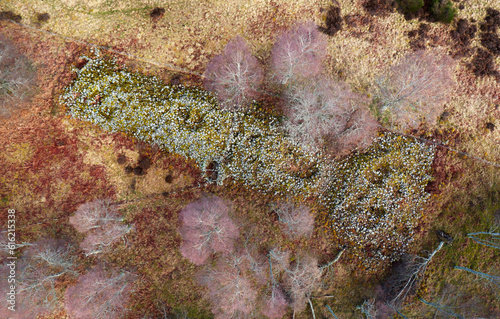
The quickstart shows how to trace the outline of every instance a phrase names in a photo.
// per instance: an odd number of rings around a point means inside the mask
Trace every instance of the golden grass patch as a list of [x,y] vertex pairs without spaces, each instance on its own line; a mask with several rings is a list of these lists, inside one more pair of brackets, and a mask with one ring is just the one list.
[[35,148],[31,144],[27,142],[22,143],[14,144],[9,145],[5,151],[3,152],[3,156],[5,160],[13,164],[21,165],[31,160],[35,152]]

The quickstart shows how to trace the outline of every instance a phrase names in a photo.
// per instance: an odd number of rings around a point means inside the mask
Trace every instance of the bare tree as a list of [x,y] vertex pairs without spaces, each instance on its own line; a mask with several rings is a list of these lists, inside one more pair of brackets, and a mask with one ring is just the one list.
[[424,298],[419,298],[420,301],[424,303],[424,304],[432,307],[437,310],[441,313],[446,315],[449,316],[460,319],[465,319],[465,317],[454,312],[447,306],[446,305],[434,302],[429,302],[423,299]]
[[11,115],[13,110],[22,106],[22,102],[26,100],[32,92],[33,85],[34,87],[36,75],[31,64],[29,63],[28,59],[15,48],[14,44],[7,40],[4,36],[0,35],[0,116],[6,117]]
[[303,205],[297,205],[291,201],[285,201],[287,202],[282,202],[275,205],[274,209],[278,215],[280,221],[284,226],[286,234],[293,238],[297,238],[303,236],[307,238],[311,236],[313,232],[314,226],[314,217],[308,207]]
[[80,277],[76,285],[69,287],[66,292],[66,309],[69,314],[75,318],[82,319],[91,319],[118,318],[126,312],[125,306],[128,302],[132,287],[134,276],[130,273],[113,270],[106,271],[98,265],[86,274]]
[[105,248],[110,246],[117,241],[122,238],[133,229],[133,226],[124,224],[124,218],[120,216],[116,206],[111,205],[109,201],[100,199],[80,205],[74,215],[70,217],[69,221],[74,226],[76,230],[87,235],[85,239],[80,245],[87,255],[97,254],[102,252]]
[[183,256],[192,262],[199,265],[203,264],[212,252],[221,252],[226,254],[232,252],[234,245],[234,240],[238,237],[239,232],[236,226],[229,217],[229,208],[225,202],[220,198],[215,196],[204,196],[198,200],[187,205],[180,213],[180,217],[182,224],[180,231],[183,241],[180,249]]
[[[74,268],[73,257],[71,256],[72,250],[68,245],[58,241],[49,239],[42,239],[32,244],[19,260],[9,260],[5,269],[13,269],[18,270],[14,277],[4,277],[14,279],[4,288],[10,288],[10,284],[15,287],[15,312],[4,309],[1,310],[1,317],[6,318],[34,318],[41,314],[45,314],[51,312],[59,303],[61,299],[61,292],[58,286],[63,282],[65,277],[78,275]],[[14,264],[14,268],[9,266]]]
[[442,249],[445,242],[441,241],[436,249],[432,252],[426,258],[418,256],[411,256],[411,258],[405,261],[392,279],[391,287],[385,289],[389,291],[390,299],[387,303],[394,309],[398,310],[408,295],[415,292],[415,290],[422,279],[428,265],[436,254],[438,252]]
[[249,268],[245,263],[249,262],[244,256],[226,256],[218,260],[215,267],[207,269],[199,278],[200,283],[208,288],[208,298],[212,301],[213,311],[217,318],[233,318],[239,316],[248,315],[255,308],[257,295],[257,291],[245,272]]
[[375,305],[375,301],[372,299],[370,300],[365,300],[362,305],[358,307],[358,308],[362,314],[367,318],[365,319],[376,319],[377,317],[377,310]]
[[121,222],[113,221],[115,222],[109,222],[105,224],[99,229],[93,229],[92,231],[88,232],[86,237],[80,246],[85,252],[87,256],[100,253],[104,251],[105,249],[121,239],[132,230],[134,226],[126,225]]
[[242,37],[237,36],[228,43],[221,54],[216,56],[210,61],[204,74],[206,78],[205,81],[205,87],[210,91],[216,92],[223,108],[229,110],[235,110],[243,108],[247,102],[256,96],[257,90],[263,78],[263,73],[258,61],[251,53],[248,46]]
[[272,319],[277,318],[282,318],[286,313],[286,308],[288,307],[289,303],[282,289],[276,280],[273,270],[273,259],[278,262],[280,268],[286,264],[288,264],[288,255],[284,261],[285,256],[286,255],[274,249],[268,254],[270,279],[270,293],[264,294],[263,304],[261,313],[266,316]]
[[271,265],[271,271],[277,271],[278,273],[284,271],[284,270],[289,268],[290,264],[290,258],[291,256],[290,251],[286,250],[281,250],[281,249],[276,247],[276,248],[271,249],[268,254],[269,258],[269,262]]
[[297,80],[305,78],[313,77],[320,74],[322,69],[322,61],[326,53],[326,37],[319,32],[317,27],[313,22],[309,22],[297,24],[292,29],[281,34],[274,45],[271,54],[271,70],[273,78],[282,84],[288,84]]
[[305,150],[314,152],[326,145],[340,151],[345,147],[352,149],[356,147],[362,148],[371,144],[377,130],[376,123],[367,109],[367,99],[361,95],[354,93],[344,83],[336,83],[323,75],[300,82],[296,82],[285,90],[285,101],[284,112],[287,118],[284,125],[291,138]]
[[317,259],[310,256],[301,256],[296,258],[290,269],[285,269],[285,277],[284,281],[288,291],[289,291],[292,299],[292,303],[291,305],[294,311],[300,311],[304,309],[307,303],[309,302],[314,319],[315,317],[314,310],[310,298],[313,291],[319,283],[323,272],[318,265]]
[[467,236],[477,243],[487,247],[498,249],[500,249],[500,233],[496,232],[496,229],[493,229],[487,232],[476,232],[467,234]]
[[498,288],[500,288],[500,276],[492,275],[486,273],[473,270],[472,269],[460,266],[455,266],[454,268],[459,270],[463,270],[476,275],[486,280],[491,284],[497,287]]
[[284,317],[286,313],[287,308],[289,304],[287,299],[281,287],[277,284],[272,284],[270,293],[265,295],[264,302],[261,313],[271,319],[276,319]]
[[109,222],[120,222],[125,221],[118,213],[116,206],[111,205],[109,200],[98,199],[94,201],[85,203],[79,206],[73,216],[70,217],[69,221],[78,232],[85,233],[96,228],[101,228]]
[[448,56],[441,56],[437,54],[421,50],[406,55],[400,62],[393,66],[382,76],[375,81],[378,88],[377,96],[380,101],[379,106],[380,117],[389,123],[406,129],[418,126],[424,120],[432,124],[442,112],[444,103],[451,97],[449,92],[454,83],[452,76],[454,61]]

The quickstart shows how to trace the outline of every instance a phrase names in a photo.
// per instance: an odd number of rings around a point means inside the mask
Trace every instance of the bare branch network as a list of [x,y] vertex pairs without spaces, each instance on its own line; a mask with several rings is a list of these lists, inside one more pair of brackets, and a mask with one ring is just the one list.
[[223,108],[229,110],[237,110],[243,108],[252,99],[256,97],[258,88],[263,78],[263,72],[256,58],[252,55],[248,46],[242,37],[238,36],[230,41],[226,46],[223,52],[212,59],[209,63],[205,72],[205,86],[208,90],[216,93]]
[[[49,313],[59,305],[61,298],[61,290],[56,286],[67,276],[76,276],[78,273],[74,270],[75,266],[73,261],[72,250],[68,245],[51,239],[42,239],[30,245],[26,252],[17,261],[18,271],[15,278],[17,287],[16,296],[16,311],[15,313],[5,308],[6,303],[2,303],[0,307],[0,317],[5,318],[34,318],[40,315]],[[2,285],[1,291],[6,294],[9,285]]]
[[233,250],[235,240],[239,234],[237,227],[228,215],[230,208],[222,199],[216,196],[204,196],[198,200],[187,205],[179,214],[182,225],[180,231],[183,241],[180,249],[183,256],[192,262],[198,265],[203,264],[212,253],[217,252],[228,254]]
[[80,277],[77,284],[66,289],[66,309],[69,314],[78,319],[107,319],[118,318],[125,314],[127,310],[125,306],[129,299],[132,287],[134,276],[130,273],[114,270],[105,271],[102,267],[97,266],[84,275]]
[[98,254],[122,238],[133,229],[133,226],[124,224],[124,219],[118,213],[116,206],[111,205],[109,200],[97,200],[80,205],[74,215],[70,217],[69,221],[74,226],[76,230],[87,235],[85,239],[80,245],[87,255]]
[[451,57],[433,52],[428,52],[421,50],[405,55],[403,59],[393,66],[383,75],[376,80],[380,102],[379,109],[381,117],[391,124],[406,128],[413,128],[419,125],[422,120],[434,124],[437,118],[442,112],[444,104],[450,97],[450,90],[454,85],[452,73],[455,64]]

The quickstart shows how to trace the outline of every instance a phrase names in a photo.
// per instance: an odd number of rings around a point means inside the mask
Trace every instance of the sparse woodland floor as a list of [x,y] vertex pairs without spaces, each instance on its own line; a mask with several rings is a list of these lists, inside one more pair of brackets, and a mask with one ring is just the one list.
[[[205,288],[195,282],[199,268],[181,256],[178,211],[205,193],[213,193],[234,203],[232,216],[248,246],[264,251],[276,246],[295,252],[306,251],[317,256],[320,264],[328,263],[340,252],[342,242],[323,223],[324,208],[317,208],[315,229],[311,239],[292,240],[281,233],[277,216],[269,208],[269,204],[277,199],[230,181],[221,186],[206,183],[196,163],[165,152],[120,133],[108,133],[97,127],[68,117],[58,99],[62,91],[74,78],[71,68],[78,64],[80,56],[90,54],[90,47],[77,39],[107,47],[101,50],[133,70],[157,76],[167,83],[178,81],[186,86],[201,85],[201,74],[209,61],[236,34],[241,34],[250,45],[255,56],[262,62],[269,60],[269,50],[278,32],[287,29],[297,20],[311,20],[323,26],[330,2],[309,0],[293,1],[166,1],[0,0],[2,15],[37,29],[0,19],[0,33],[13,42],[35,65],[38,75],[36,93],[26,107],[0,123],[0,225],[4,228],[8,208],[17,210],[18,241],[33,242],[42,237],[59,238],[77,246],[83,238],[69,223],[69,218],[81,204],[103,198],[112,198],[124,213],[126,221],[134,224],[136,228],[104,256],[87,257],[79,250],[78,270],[83,273],[101,260],[139,275],[129,305],[128,318],[162,318],[162,311],[192,318],[211,318],[210,304],[202,296]],[[458,265],[500,276],[499,250],[478,245],[466,237],[469,232],[486,231],[500,224],[500,52],[483,57],[478,48],[484,48],[479,27],[472,37],[468,37],[470,25],[483,22],[488,6],[500,11],[500,2],[476,0],[456,2],[464,6],[450,25],[415,19],[407,20],[390,6],[370,12],[357,1],[341,0],[342,29],[328,39],[327,66],[335,78],[347,82],[356,92],[369,93],[377,72],[411,50],[432,48],[449,53],[459,63],[455,72],[457,86],[436,127],[419,129],[408,133],[452,148],[438,147],[433,165],[434,180],[425,188],[431,195],[423,217],[415,231],[416,239],[409,252],[423,256],[437,247],[436,230],[444,230],[454,238],[453,244],[446,244],[429,265],[416,296],[431,302],[440,302],[466,317],[498,318],[500,314],[500,293],[497,287],[452,267]],[[358,318],[362,316],[357,306],[374,297],[378,286],[391,271],[387,264],[373,272],[365,271],[348,250],[324,277],[325,286],[320,294],[334,297],[313,299],[317,318],[333,318],[326,305],[340,318]],[[409,318],[448,318],[445,314],[423,304],[415,296],[400,310]],[[48,318],[67,318],[61,304]],[[165,8],[164,14],[152,18],[149,14],[154,7]],[[295,318],[311,318],[308,307]],[[459,19],[464,19],[458,33],[453,33]],[[71,279],[61,283],[61,290],[75,281]],[[37,18],[40,13],[49,13],[49,20]],[[269,97],[266,106],[271,108],[276,101]],[[139,161],[149,157],[150,166]],[[122,55],[116,52],[131,54],[139,59]],[[47,30],[58,36],[35,29]],[[386,3],[373,0],[366,3]]]

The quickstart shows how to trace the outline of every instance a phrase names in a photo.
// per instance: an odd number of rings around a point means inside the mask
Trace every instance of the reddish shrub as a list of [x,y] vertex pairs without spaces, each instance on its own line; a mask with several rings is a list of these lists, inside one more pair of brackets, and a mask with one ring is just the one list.
[[239,231],[228,215],[230,209],[221,198],[215,196],[211,197],[206,196],[186,206],[180,213],[180,217],[182,224],[180,231],[183,241],[180,249],[183,256],[192,262],[199,265],[204,263],[212,252],[217,252],[228,253],[232,251],[235,238],[239,235]]
[[262,80],[262,70],[256,58],[252,55],[248,46],[242,37],[237,36],[228,43],[222,53],[216,56],[210,61],[204,74],[206,78],[205,83],[206,89],[217,93],[218,98],[223,108],[229,110],[236,110],[244,107],[247,102],[256,96],[257,90]]

